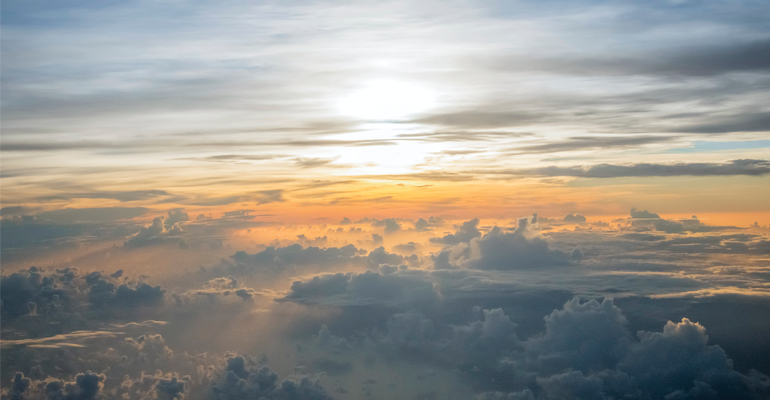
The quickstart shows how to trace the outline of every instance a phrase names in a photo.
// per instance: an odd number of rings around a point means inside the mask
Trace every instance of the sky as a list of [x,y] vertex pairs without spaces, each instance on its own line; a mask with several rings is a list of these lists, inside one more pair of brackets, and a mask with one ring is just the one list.
[[3,399],[532,399],[761,399],[770,397],[770,47],[770,3],[758,0],[544,1],[165,1],[9,0],[0,9],[0,112],[0,239],[2,311],[0,393]]

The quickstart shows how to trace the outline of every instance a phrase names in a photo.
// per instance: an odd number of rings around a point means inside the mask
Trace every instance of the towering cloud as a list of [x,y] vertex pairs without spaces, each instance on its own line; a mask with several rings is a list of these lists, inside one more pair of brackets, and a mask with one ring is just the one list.
[[482,237],[476,237],[478,232],[475,227],[478,223],[477,219],[465,223],[457,234],[448,236],[451,240],[456,241],[458,237],[467,238],[469,243],[461,242],[457,245],[446,248],[433,257],[434,268],[446,268],[457,267],[478,269],[507,270],[542,268],[548,268],[570,264],[569,256],[560,250],[552,249],[546,240],[540,236],[537,220],[537,216],[519,219],[517,228],[512,233],[505,233],[501,228],[496,227]]

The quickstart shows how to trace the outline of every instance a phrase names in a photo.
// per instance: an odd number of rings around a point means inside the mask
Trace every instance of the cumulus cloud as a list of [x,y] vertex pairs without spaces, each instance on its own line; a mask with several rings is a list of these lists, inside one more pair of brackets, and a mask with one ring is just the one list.
[[53,400],[89,400],[96,399],[103,387],[103,382],[106,377],[104,374],[98,374],[90,371],[76,375],[74,382],[66,382],[59,380],[53,380],[47,383],[45,390],[46,398]]
[[584,223],[587,221],[586,217],[580,214],[567,214],[562,220],[567,223]]
[[372,220],[372,227],[384,227],[384,234],[390,234],[401,230],[401,226],[398,221],[394,218],[390,218],[382,220],[375,220],[377,219]]
[[203,285],[203,289],[194,289],[179,293],[172,293],[171,296],[176,304],[183,305],[191,304],[202,298],[207,300],[208,303],[215,303],[219,300],[234,299],[247,303],[253,301],[255,297],[263,294],[252,288],[242,287],[242,282],[232,276],[226,277],[221,277],[209,280]]
[[[547,268],[569,264],[569,256],[560,250],[552,249],[546,240],[540,236],[537,216],[519,219],[517,228],[511,233],[505,233],[501,228],[496,227],[482,237],[473,237],[469,243],[460,243],[455,246],[446,248],[439,253],[432,256],[435,268],[459,267],[477,269],[506,270],[541,268]],[[475,219],[466,224],[475,228]],[[456,234],[450,238],[457,239]]]
[[439,338],[438,331],[432,320],[425,318],[422,314],[415,312],[409,312],[407,313],[399,313],[389,316],[386,327],[386,334],[383,339],[387,343],[403,349],[412,350],[433,350],[436,342]]
[[360,255],[366,254],[366,250],[362,251],[353,245],[347,245],[339,248],[335,247],[322,248],[311,246],[306,248],[299,244],[295,244],[285,247],[268,247],[263,251],[253,254],[249,254],[243,251],[236,252],[232,257],[236,262],[245,264],[258,265],[278,266],[287,265],[330,265],[340,266],[349,263],[357,263],[364,262],[365,258]]
[[428,220],[423,218],[419,218],[415,223],[415,230],[421,232],[428,231],[431,227],[443,225],[444,222],[442,218],[438,217],[430,216]]
[[165,290],[158,286],[152,286],[145,283],[141,282],[132,287],[127,284],[117,284],[105,277],[98,271],[86,275],[86,282],[90,285],[88,289],[88,294],[90,302],[96,307],[136,307],[148,305],[155,305],[161,303],[164,298]]
[[387,252],[382,246],[371,251],[366,257],[366,263],[367,267],[375,269],[379,268],[382,264],[398,265],[404,262],[405,258],[400,255]]
[[450,342],[450,346],[456,353],[456,357],[466,363],[476,366],[486,364],[502,355],[522,347],[516,332],[517,325],[511,321],[509,316],[505,315],[501,308],[489,310],[481,310],[483,314],[482,320],[476,321],[464,326],[452,326],[453,336]]
[[[537,216],[520,219],[515,227],[495,227],[482,234],[478,220],[465,221],[451,237],[466,236],[423,259],[390,253],[381,247],[368,252],[353,245],[325,248],[299,245],[269,247],[256,253],[238,252],[228,259],[189,272],[173,286],[150,286],[148,277],[132,279],[130,264],[119,271],[83,271],[72,268],[32,268],[1,277],[4,359],[3,389],[5,397],[45,398],[45,385],[55,380],[64,397],[77,391],[77,372],[92,370],[105,375],[96,396],[135,399],[229,398],[248,395],[269,398],[326,398],[335,394],[320,387],[322,382],[344,394],[351,383],[368,389],[347,396],[390,394],[411,399],[425,387],[445,387],[463,398],[501,399],[626,398],[630,400],[696,398],[700,397],[762,399],[768,397],[767,377],[746,370],[764,364],[733,350],[744,329],[725,340],[724,325],[708,333],[727,351],[710,343],[701,324],[713,326],[702,318],[707,303],[723,305],[728,296],[704,300],[728,281],[756,310],[745,328],[755,333],[764,322],[760,314],[765,304],[747,291],[761,287],[767,278],[762,257],[769,249],[765,234],[756,230],[710,233],[696,217],[668,221],[651,212],[635,210],[618,230],[540,233]],[[241,349],[245,343],[257,342],[251,350],[270,352],[271,364],[242,355],[226,354],[223,359],[216,351]],[[687,300],[648,298],[641,295],[681,293],[685,287],[693,293]],[[388,385],[393,365],[407,378],[406,384]],[[406,254],[426,242],[414,241],[393,247]],[[240,341],[244,329],[259,339]],[[761,358],[763,346],[745,345]],[[671,233],[660,223],[680,227]],[[735,368],[727,355],[740,357]],[[617,292],[617,300],[600,297]],[[302,366],[286,377],[292,365]],[[703,306],[699,315],[689,307]],[[23,337],[24,332],[35,332],[35,337]],[[41,358],[52,360],[38,367]]]
[[650,212],[646,210],[638,210],[637,208],[633,208],[630,210],[630,214],[631,218],[638,219],[660,219],[660,216],[658,214]]
[[213,386],[213,399],[224,400],[237,400],[247,398],[275,400],[331,400],[332,398],[320,384],[317,378],[308,375],[286,378],[278,384],[279,375],[266,366],[253,370],[248,368],[242,355],[227,359],[226,375],[223,381]]
[[440,296],[433,284],[425,279],[425,273],[420,271],[399,270],[383,269],[384,273],[377,272],[324,274],[307,279],[294,281],[287,295],[280,300],[307,303],[345,305],[384,304],[425,307],[435,303]]
[[578,298],[574,298],[565,304],[562,310],[555,310],[545,318],[546,332],[526,342],[526,351],[528,355],[528,362],[541,371],[558,372],[570,368],[582,371],[599,371],[615,365],[623,354],[629,342],[630,337],[627,330],[627,321],[622,312],[609,298],[600,303],[593,299],[582,304]]
[[319,236],[313,239],[308,238],[303,234],[297,236],[300,243],[305,246],[324,246],[328,244],[329,240],[328,236],[322,236],[324,237]]
[[164,228],[169,229],[177,223],[182,222],[189,221],[189,215],[181,209],[176,209],[168,211],[168,217],[164,221]]
[[[168,230],[163,221],[163,217],[158,217],[153,220],[152,224],[146,227],[142,227],[139,232],[124,243],[124,247],[131,248],[135,248],[153,245],[162,244],[172,240],[179,244],[184,242],[179,238],[182,234],[182,229],[178,223],[174,223]],[[186,218],[188,214],[179,215],[180,212],[172,214],[170,211],[170,216],[173,215],[175,219]]]
[[385,345],[398,347],[406,351],[419,351],[455,366],[469,365],[478,373],[494,376],[495,381],[514,390],[510,392],[488,392],[481,395],[480,399],[513,399],[614,398],[645,399],[649,398],[688,399],[707,394],[712,398],[737,399],[760,399],[768,394],[767,378],[757,374],[743,375],[733,369],[732,363],[720,347],[709,344],[704,327],[685,318],[679,323],[669,321],[661,332],[639,331],[637,341],[628,330],[628,321],[611,299],[582,301],[575,298],[545,317],[545,331],[522,342],[516,335],[517,326],[500,310],[484,310],[483,319],[463,326],[452,326],[450,336],[442,338],[442,327],[417,313],[395,314],[389,319]]
[[618,363],[618,369],[634,377],[636,383],[641,389],[655,397],[680,398],[687,398],[690,393],[706,392],[721,398],[758,398],[756,390],[746,377],[733,370],[732,363],[720,346],[708,346],[708,339],[703,326],[684,318],[679,324],[669,321],[662,332],[639,332],[640,341],[632,345],[623,359]]
[[165,358],[169,358],[173,356],[173,351],[167,346],[163,337],[159,334],[150,334],[148,335],[142,335],[135,339],[129,338],[125,339],[125,343],[136,350],[138,357],[145,362],[154,363]]
[[94,309],[127,308],[162,304],[165,292],[160,286],[152,286],[142,282],[132,284],[120,282],[120,278],[102,274],[99,270],[85,274],[74,268],[47,270],[31,267],[30,269],[5,276],[0,281],[0,296],[2,296],[2,314],[4,319],[15,318],[28,314],[31,310],[40,315],[72,313],[80,309],[84,302]]
[[413,254],[414,253],[418,251],[419,244],[414,242],[407,242],[409,243],[404,243],[393,246],[393,250],[399,253]]
[[463,223],[455,234],[449,234],[443,237],[431,238],[430,241],[434,243],[449,245],[455,245],[461,243],[465,243],[469,242],[474,238],[480,237],[482,233],[478,230],[479,220],[480,219],[476,218]]
[[112,370],[107,368],[105,373],[96,373],[89,371],[72,376],[71,381],[50,376],[41,380],[31,379],[18,372],[13,379],[11,387],[2,389],[3,399],[80,400],[119,398],[131,400],[214,399],[232,399],[255,398],[271,400],[328,400],[333,399],[321,385],[319,376],[295,374],[280,380],[278,374],[266,366],[257,367],[252,357],[227,353],[225,360],[216,360],[224,366],[205,365],[208,357],[189,358],[193,363],[193,375],[181,375],[177,372],[163,373],[160,369],[153,373],[141,372],[137,375],[111,376]]

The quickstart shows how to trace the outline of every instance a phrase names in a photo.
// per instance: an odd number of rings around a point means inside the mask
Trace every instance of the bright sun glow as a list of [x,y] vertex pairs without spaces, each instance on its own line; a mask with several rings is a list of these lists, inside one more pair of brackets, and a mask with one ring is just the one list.
[[338,106],[341,113],[357,118],[369,120],[397,120],[426,110],[432,107],[434,102],[433,96],[429,91],[414,85],[396,81],[376,81],[368,84],[361,89],[340,100]]

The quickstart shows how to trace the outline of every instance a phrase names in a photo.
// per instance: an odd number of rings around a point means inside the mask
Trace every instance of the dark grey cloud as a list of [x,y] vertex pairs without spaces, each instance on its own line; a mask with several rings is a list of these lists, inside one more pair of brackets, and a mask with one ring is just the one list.
[[245,364],[245,360],[242,356],[228,357],[225,378],[213,386],[213,397],[222,400],[235,400],[247,398],[263,398],[273,400],[331,400],[332,398],[320,384],[317,378],[310,376],[302,376],[298,379],[286,378],[278,384],[279,375],[271,370],[266,365],[254,370]]
[[46,244],[50,245],[55,244],[59,244],[66,245],[66,242],[79,240],[87,233],[89,233],[100,230],[96,227],[82,224],[50,223],[46,223],[30,218],[29,219],[21,218],[12,220],[4,218],[0,223],[0,229],[3,239],[1,244],[4,252],[7,249],[14,249],[30,247],[36,247]]
[[389,317],[386,326],[386,333],[381,340],[387,345],[391,345],[402,349],[411,350],[432,351],[435,347],[436,343],[439,338],[439,333],[433,321],[419,313],[413,312],[406,313],[396,313]]
[[638,136],[606,137],[599,136],[591,137],[578,136],[569,138],[565,141],[547,143],[536,145],[526,145],[510,148],[509,152],[516,154],[539,153],[553,153],[571,151],[576,151],[598,149],[631,147],[666,142],[677,138],[670,136]]
[[[297,372],[280,380],[278,374],[259,362],[250,356],[226,353],[224,359],[199,355],[186,361],[194,361],[192,374],[183,375],[176,371],[164,373],[160,370],[150,373],[125,369],[126,357],[100,373],[88,371],[67,377],[61,377],[62,373],[26,377],[20,372],[15,375],[12,388],[3,388],[3,398],[15,399],[84,400],[100,399],[116,397],[133,400],[147,399],[168,400],[183,398],[202,399],[228,399],[257,398],[269,400],[331,400],[332,398],[320,383],[321,375],[304,375]],[[172,366],[168,362],[172,357],[154,360],[167,367]],[[179,369],[190,371],[189,367],[177,365]],[[143,336],[138,339],[145,343],[150,339]],[[148,367],[158,365],[144,360]],[[217,366],[204,364],[213,361]],[[125,371],[131,374],[119,375]]]
[[53,269],[44,270],[36,267],[32,267],[27,270],[3,276],[0,282],[2,301],[2,315],[5,322],[30,314],[45,316],[67,315],[82,310],[83,304],[89,304],[91,308],[112,311],[116,309],[162,304],[166,291],[159,286],[151,286],[142,282],[126,284],[124,279],[96,271],[88,273],[82,272],[75,268]]
[[24,398],[24,392],[26,392],[30,385],[31,381],[29,378],[24,377],[24,374],[20,372],[17,372],[14,377],[11,388],[8,392],[9,397],[15,400]]
[[[680,323],[668,322],[662,332],[639,332],[640,341],[633,344],[618,365],[618,369],[636,378],[638,387],[656,397],[665,396],[672,398],[696,398],[702,396],[718,396],[722,398],[756,398],[760,396],[746,378],[733,370],[732,364],[722,349],[717,346],[709,346],[704,327],[685,318]],[[766,392],[767,388],[756,388]]]
[[24,206],[7,206],[0,208],[0,216],[7,217],[7,216],[24,215],[32,215],[38,208],[32,208]]
[[166,291],[159,286],[152,286],[145,283],[141,282],[133,286],[126,284],[116,284],[113,279],[110,279],[98,272],[92,272],[86,276],[86,281],[90,286],[88,292],[89,300],[97,307],[115,307],[119,308],[126,307],[134,307],[158,305],[163,302]]
[[706,116],[703,118],[706,122],[682,126],[674,129],[674,132],[691,133],[718,134],[737,132],[770,132],[770,113],[766,112],[758,112],[756,113],[747,113],[732,115],[714,117],[710,116]]
[[[116,215],[106,215],[104,221],[90,222],[80,222],[80,214],[66,212],[53,217],[61,216],[63,220],[55,220],[39,219],[34,216],[24,215],[16,215],[10,218],[6,216],[0,220],[0,228],[2,256],[6,262],[24,259],[34,254],[38,255],[59,250],[77,248],[84,245],[105,240],[122,239],[139,231],[139,225],[131,221],[110,220],[118,216],[127,216],[120,212]],[[99,212],[95,215],[88,213],[84,219],[100,217]],[[75,217],[74,221],[68,220]]]
[[642,50],[633,55],[619,56],[582,57],[574,55],[566,55],[558,59],[540,59],[525,57],[512,58],[509,62],[500,62],[499,68],[528,69],[543,72],[589,76],[607,76],[644,75],[664,77],[705,77],[736,72],[746,72],[767,73],[770,69],[770,40],[763,40],[715,44],[707,46],[695,46],[680,48],[658,49],[647,51]]
[[483,365],[503,354],[522,348],[522,344],[516,333],[517,324],[511,321],[501,308],[489,310],[480,310],[480,319],[466,325],[452,326],[452,337],[450,341],[450,350],[455,352],[455,356],[463,363],[470,363],[474,365]]
[[537,365],[537,369],[551,373],[556,373],[571,368],[585,372],[594,371],[601,371],[617,364],[627,348],[630,337],[627,327],[628,323],[621,310],[609,299],[599,302],[592,300],[582,303],[577,297],[565,304],[562,310],[555,310],[549,315],[545,317],[546,329],[544,333],[529,340],[526,344],[526,351],[532,364]]
[[555,177],[559,176],[591,178],[642,177],[693,176],[732,176],[736,175],[759,176],[770,174],[770,160],[739,159],[721,163],[685,163],[659,164],[643,163],[624,165],[601,164],[589,166],[558,167],[554,166],[528,169],[506,172],[516,175],[523,175]]
[[[499,391],[483,393],[480,399],[501,399],[624,398],[635,399],[658,398],[695,398],[706,393],[712,398],[761,399],[768,394],[767,377],[755,372],[745,375],[735,370],[723,349],[710,343],[703,326],[684,317],[679,323],[668,321],[661,332],[640,330],[635,338],[631,333],[629,321],[612,299],[582,301],[577,296],[545,317],[545,330],[525,340],[518,338],[519,326],[501,309],[482,310],[477,306],[473,311],[475,320],[467,324],[449,325],[439,317],[430,318],[418,312],[398,312],[390,316],[383,332],[376,331],[367,343],[370,349],[373,342],[383,347],[382,352],[392,355],[396,351],[445,364],[449,368],[458,368],[466,374],[473,376],[477,383],[486,382]],[[354,351],[359,344],[353,343],[347,351]]]
[[86,371],[85,373],[79,374],[75,377],[75,381],[71,383],[66,383],[59,380],[54,380],[46,385],[46,394],[49,399],[76,400],[89,400],[96,399],[100,393],[103,386],[103,382],[107,377],[103,374],[99,374]]

